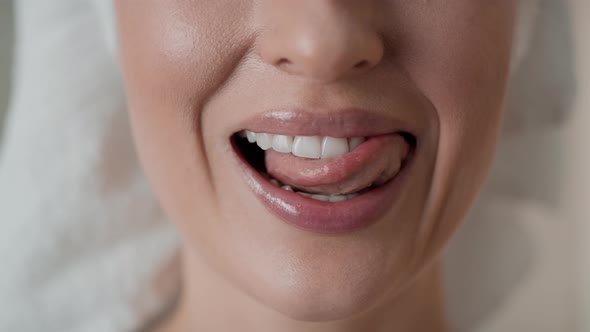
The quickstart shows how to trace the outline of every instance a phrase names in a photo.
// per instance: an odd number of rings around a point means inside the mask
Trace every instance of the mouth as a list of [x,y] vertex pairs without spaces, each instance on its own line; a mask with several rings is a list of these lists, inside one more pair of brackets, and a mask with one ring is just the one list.
[[363,111],[354,111],[328,115],[313,115],[301,112],[292,113],[272,112],[248,122],[231,136],[231,142],[246,182],[251,190],[268,211],[287,223],[315,233],[338,233],[351,232],[370,225],[377,221],[393,206],[400,195],[417,146],[417,137],[409,128],[394,120]]

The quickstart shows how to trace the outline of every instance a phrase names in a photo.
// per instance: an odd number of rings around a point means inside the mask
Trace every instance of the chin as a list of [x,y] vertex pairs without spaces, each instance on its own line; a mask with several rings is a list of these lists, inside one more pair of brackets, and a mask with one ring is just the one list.
[[[309,322],[325,322],[349,319],[357,316],[394,298],[409,284],[417,273],[408,257],[415,257],[409,234],[405,241],[388,237],[379,238],[373,229],[368,229],[354,236],[311,237],[302,231],[299,237],[285,236],[279,232],[272,233],[277,241],[265,242],[262,238],[232,240],[235,246],[232,252],[242,252],[238,260],[223,260],[222,274],[242,293],[266,307],[294,320]],[[245,245],[251,250],[246,252]],[[395,243],[402,246],[391,245]]]
[[[371,275],[358,275],[354,277],[335,279],[325,279],[326,274],[332,274],[319,271],[313,274],[308,273],[300,276],[299,280],[289,280],[285,282],[291,283],[296,282],[293,286],[287,287],[279,281],[275,285],[255,294],[258,301],[263,303],[266,307],[270,308],[293,320],[308,322],[329,322],[353,318],[374,307],[382,300],[386,290],[392,286],[383,282],[383,277]],[[313,280],[314,276],[324,280]]]

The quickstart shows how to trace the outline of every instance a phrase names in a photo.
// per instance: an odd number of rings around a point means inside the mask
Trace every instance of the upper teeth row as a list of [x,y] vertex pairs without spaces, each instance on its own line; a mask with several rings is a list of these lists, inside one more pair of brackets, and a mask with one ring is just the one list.
[[304,158],[317,159],[335,158],[345,154],[353,150],[367,139],[363,137],[341,138],[313,136],[294,136],[263,133],[257,133],[246,130],[240,133],[241,137],[246,137],[250,143],[256,143],[261,149],[265,150],[272,149],[281,153],[291,153],[296,156]]

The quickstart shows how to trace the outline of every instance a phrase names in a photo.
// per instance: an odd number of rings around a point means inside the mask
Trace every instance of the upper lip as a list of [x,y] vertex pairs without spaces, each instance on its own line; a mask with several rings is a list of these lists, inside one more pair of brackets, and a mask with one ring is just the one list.
[[319,136],[342,137],[364,137],[394,133],[407,133],[415,137],[419,136],[420,129],[419,124],[402,120],[391,115],[383,114],[379,112],[355,108],[349,108],[336,111],[320,112],[299,109],[275,110],[255,115],[240,124],[240,130],[249,130],[255,132],[295,136]]

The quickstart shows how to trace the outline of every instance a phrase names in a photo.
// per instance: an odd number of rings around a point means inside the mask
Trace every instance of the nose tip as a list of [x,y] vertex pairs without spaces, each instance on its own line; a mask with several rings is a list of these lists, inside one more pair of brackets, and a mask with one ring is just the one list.
[[259,36],[258,51],[263,61],[285,72],[310,79],[326,81],[333,81],[343,78],[368,72],[382,61],[384,50],[382,38],[369,24],[362,24],[349,15],[344,15],[340,17],[323,13],[321,19],[317,17],[321,14],[315,12],[316,16],[303,13],[299,18],[293,15],[279,23],[275,23],[273,29],[268,29]]
[[373,38],[359,38],[355,41],[348,37],[344,40],[324,40],[328,38],[315,38],[311,36],[301,37],[299,40],[295,39],[283,46],[266,50],[262,55],[266,62],[275,66],[281,70],[291,74],[319,80],[332,81],[345,77],[365,73],[380,63],[383,56],[383,47],[380,41]]

